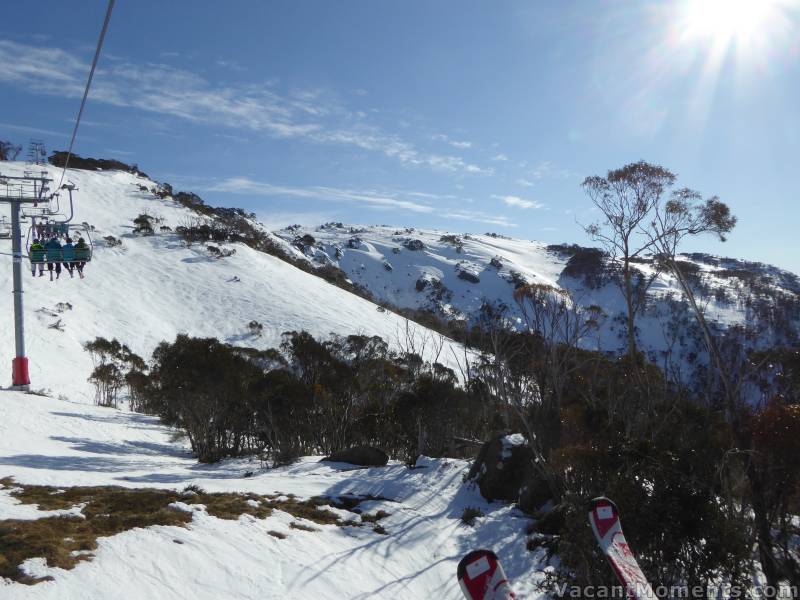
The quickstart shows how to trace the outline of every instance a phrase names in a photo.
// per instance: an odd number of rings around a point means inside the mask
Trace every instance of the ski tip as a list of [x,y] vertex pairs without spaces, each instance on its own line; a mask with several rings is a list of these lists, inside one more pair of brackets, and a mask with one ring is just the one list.
[[498,563],[498,557],[493,551],[485,549],[479,549],[470,552],[462,558],[457,567],[457,576],[460,581],[467,573],[467,566],[470,565],[482,557],[485,557],[493,563]]
[[616,504],[609,498],[604,496],[600,496],[590,500],[588,503],[588,512],[592,512],[601,507],[610,507],[612,511],[616,514],[618,514],[618,510]]

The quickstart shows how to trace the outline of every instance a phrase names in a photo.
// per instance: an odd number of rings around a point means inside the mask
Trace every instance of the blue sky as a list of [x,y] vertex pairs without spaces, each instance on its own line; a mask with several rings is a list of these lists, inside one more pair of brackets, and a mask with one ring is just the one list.
[[[583,178],[641,159],[662,164],[677,173],[681,184],[727,201],[741,221],[726,245],[698,239],[685,248],[769,262],[800,273],[798,173],[800,140],[800,0],[684,0],[551,2],[450,0],[394,2],[379,0],[264,2],[233,0],[228,2],[119,0],[76,148],[78,154],[137,162],[151,177],[200,194],[209,204],[243,206],[273,225],[330,221],[442,228],[462,232],[492,231],[527,239],[589,243],[580,226],[597,218],[579,185]],[[40,0],[34,7],[9,2],[0,27],[0,138],[24,143],[32,137],[44,139],[49,149],[65,149],[105,8],[105,0],[70,2]]]

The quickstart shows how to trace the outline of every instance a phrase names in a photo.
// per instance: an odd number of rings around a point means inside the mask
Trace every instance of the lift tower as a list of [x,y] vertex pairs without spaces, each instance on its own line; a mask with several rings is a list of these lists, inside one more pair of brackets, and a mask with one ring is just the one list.
[[48,178],[46,171],[41,171],[39,175],[26,171],[22,177],[4,176],[0,173],[0,203],[10,204],[11,213],[11,224],[13,275],[13,290],[16,355],[12,362],[12,390],[28,390],[30,385],[28,359],[25,354],[24,331],[22,268],[23,254],[20,215],[23,205],[37,205],[42,202],[49,202],[47,195],[52,179]]

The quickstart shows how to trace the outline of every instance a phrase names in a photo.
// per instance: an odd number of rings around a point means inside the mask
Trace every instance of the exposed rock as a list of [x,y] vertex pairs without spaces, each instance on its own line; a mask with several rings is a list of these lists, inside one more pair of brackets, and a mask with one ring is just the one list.
[[413,240],[408,240],[403,243],[404,247],[405,247],[409,250],[416,251],[422,251],[425,247],[424,243],[418,239],[411,239]]
[[531,478],[533,453],[521,434],[497,435],[483,445],[470,470],[468,478],[477,484],[483,497],[490,501],[499,500],[509,502],[519,502],[522,489]]
[[415,284],[415,288],[417,292],[422,292],[428,285],[429,281],[423,278],[421,278],[417,280]]
[[460,269],[458,273],[458,277],[471,283],[476,284],[480,282],[480,278],[475,272],[468,270],[464,269]]
[[359,446],[335,452],[327,457],[323,458],[322,461],[339,462],[362,466],[385,466],[389,458],[387,454],[381,450],[377,448],[369,446]]

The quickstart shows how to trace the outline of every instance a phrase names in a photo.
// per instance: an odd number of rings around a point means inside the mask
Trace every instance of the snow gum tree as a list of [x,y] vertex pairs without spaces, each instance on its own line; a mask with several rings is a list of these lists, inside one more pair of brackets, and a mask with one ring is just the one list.
[[592,241],[599,242],[610,257],[613,265],[619,265],[621,276],[618,281],[626,303],[628,356],[633,360],[636,354],[635,318],[645,304],[647,291],[655,276],[634,281],[635,271],[631,262],[653,248],[654,242],[642,233],[642,229],[647,225],[655,209],[662,200],[666,190],[674,184],[676,176],[666,168],[640,161],[609,172],[605,177],[597,176],[587,177],[581,185],[601,215],[601,220],[584,227]]

